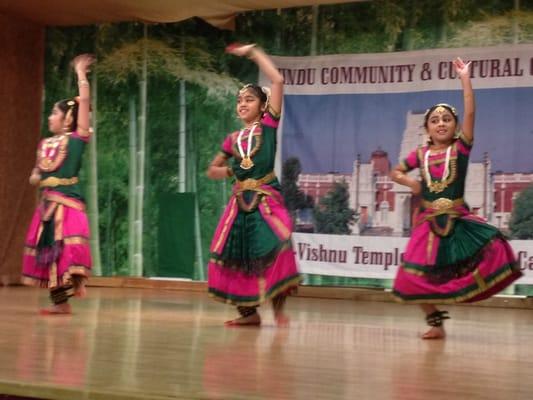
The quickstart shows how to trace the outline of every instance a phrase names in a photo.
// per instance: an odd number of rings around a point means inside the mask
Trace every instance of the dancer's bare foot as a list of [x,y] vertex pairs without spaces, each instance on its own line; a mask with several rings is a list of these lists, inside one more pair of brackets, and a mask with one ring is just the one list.
[[254,314],[244,317],[240,317],[236,319],[232,320],[226,321],[224,325],[227,326],[259,326],[261,323],[261,319],[259,314],[258,313],[254,313]]
[[289,319],[287,315],[283,312],[284,310],[287,297],[286,293],[283,293],[276,296],[272,299],[272,303],[274,315],[274,318],[278,327],[285,327],[289,325]]
[[87,291],[87,290],[84,283],[80,285],[75,287],[74,292],[74,296],[78,298],[82,298],[86,297]]
[[444,320],[448,319],[450,318],[447,311],[443,310],[439,310],[435,305],[429,304],[421,304],[421,309],[425,312],[426,316],[426,321],[431,328],[427,332],[420,337],[423,339],[444,339],[445,335],[445,332],[443,324]]
[[427,340],[440,339],[444,339],[445,337],[445,331],[443,327],[442,326],[440,327],[432,327],[425,333],[421,336],[421,338]]
[[279,327],[286,327],[290,325],[290,320],[288,316],[281,312],[280,313],[276,313],[274,317],[275,317],[276,325]]
[[42,315],[67,315],[72,314],[71,304],[67,303],[63,303],[61,304],[55,304],[43,309],[40,309],[39,312]]

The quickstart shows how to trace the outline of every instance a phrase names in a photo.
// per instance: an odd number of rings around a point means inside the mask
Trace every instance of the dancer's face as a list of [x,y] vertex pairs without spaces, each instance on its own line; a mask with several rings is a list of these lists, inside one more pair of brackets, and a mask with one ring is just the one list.
[[65,116],[64,112],[59,109],[57,105],[54,105],[54,106],[48,118],[48,128],[51,133],[55,134],[59,134],[63,132],[63,128]]
[[262,111],[262,104],[259,98],[253,94],[253,92],[249,90],[246,90],[238,94],[236,108],[238,117],[245,123],[250,123],[255,121],[259,119],[261,115]]
[[432,111],[428,118],[426,128],[429,135],[435,144],[447,144],[452,141],[456,131],[456,121],[452,113],[447,109],[443,107],[438,107]]

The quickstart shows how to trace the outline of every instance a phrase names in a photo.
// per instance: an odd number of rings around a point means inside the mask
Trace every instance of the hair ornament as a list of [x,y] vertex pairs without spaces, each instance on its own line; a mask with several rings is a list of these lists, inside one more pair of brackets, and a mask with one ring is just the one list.
[[243,95],[249,88],[253,87],[253,84],[249,83],[241,87],[241,89],[239,91],[239,95]]
[[426,110],[425,115],[426,117],[430,111],[434,111],[440,114],[446,111],[451,111],[454,116],[457,117],[459,116],[455,107],[449,104],[445,103],[439,103]]

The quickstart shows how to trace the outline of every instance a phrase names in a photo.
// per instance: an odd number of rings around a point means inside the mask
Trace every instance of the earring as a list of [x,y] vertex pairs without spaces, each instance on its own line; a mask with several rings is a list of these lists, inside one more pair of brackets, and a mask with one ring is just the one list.
[[72,115],[74,104],[75,106],[75,100],[71,100],[66,103],[69,107],[67,113],[66,113],[64,122],[63,131],[68,133],[69,132],[72,125],[73,119]]
[[70,132],[70,129],[72,125],[72,117],[68,117],[70,118],[66,118],[63,125],[63,131],[66,133]]

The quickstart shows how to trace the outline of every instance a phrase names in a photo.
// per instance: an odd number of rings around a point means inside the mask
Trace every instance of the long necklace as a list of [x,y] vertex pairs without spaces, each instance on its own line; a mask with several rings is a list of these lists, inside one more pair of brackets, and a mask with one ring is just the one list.
[[238,150],[242,160],[240,164],[240,167],[245,170],[251,169],[255,165],[251,159],[251,155],[253,134],[255,130],[259,123],[255,122],[250,129],[248,136],[246,155],[242,146],[242,137],[247,128],[245,128],[240,131],[238,136],[237,141]]
[[426,182],[428,187],[430,191],[438,193],[443,191],[448,185],[447,179],[450,174],[450,162],[452,146],[451,144],[447,149],[443,174],[441,179],[434,182],[432,179],[429,168],[429,158],[431,152],[429,148],[425,154],[424,159],[424,169]]

